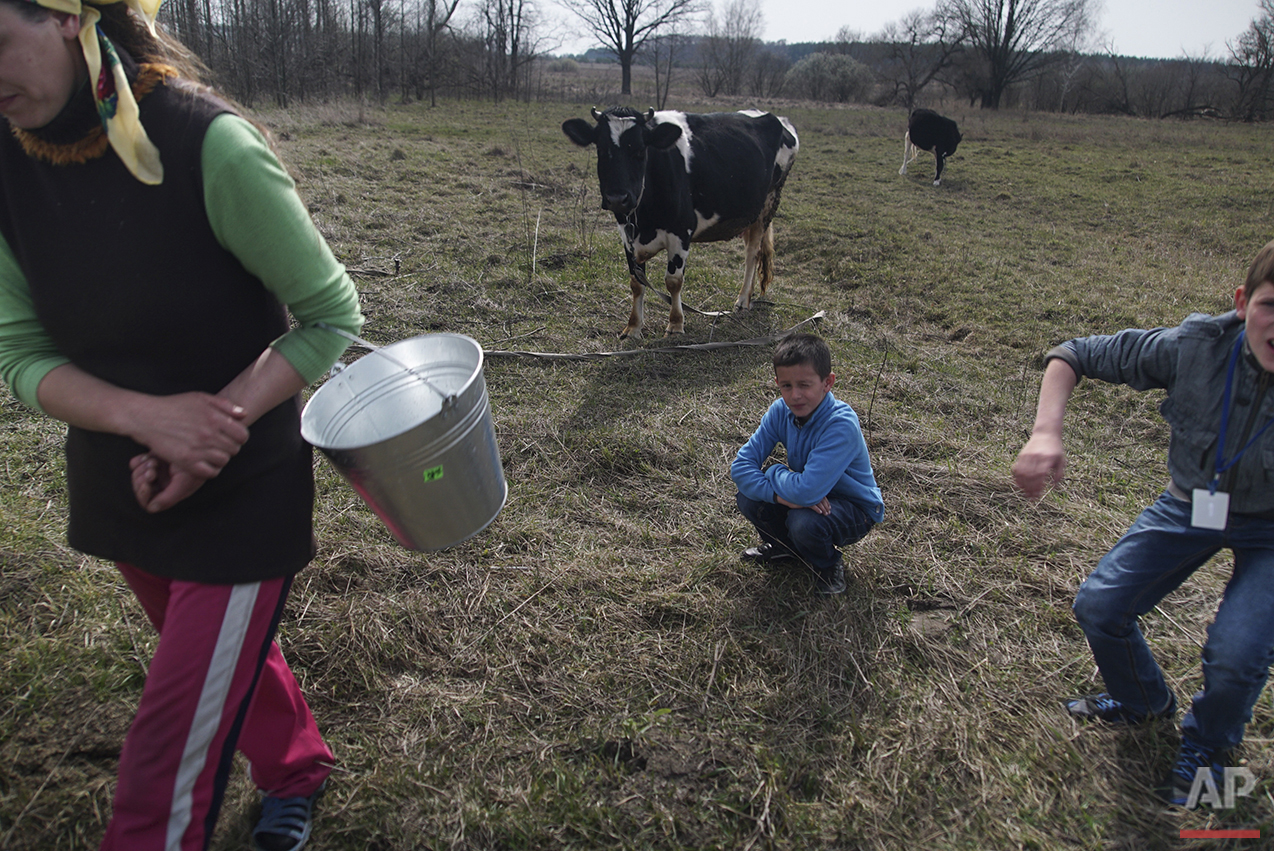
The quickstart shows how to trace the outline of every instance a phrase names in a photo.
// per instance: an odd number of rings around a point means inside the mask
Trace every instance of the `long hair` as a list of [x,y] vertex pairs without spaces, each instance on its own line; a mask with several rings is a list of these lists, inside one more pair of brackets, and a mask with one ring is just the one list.
[[102,16],[100,23],[102,30],[113,43],[127,52],[139,63],[156,63],[169,65],[177,70],[182,78],[198,85],[212,88],[208,81],[211,75],[206,65],[180,41],[166,33],[162,26],[157,25],[154,36],[143,21],[136,16],[125,3],[119,2],[96,7]]

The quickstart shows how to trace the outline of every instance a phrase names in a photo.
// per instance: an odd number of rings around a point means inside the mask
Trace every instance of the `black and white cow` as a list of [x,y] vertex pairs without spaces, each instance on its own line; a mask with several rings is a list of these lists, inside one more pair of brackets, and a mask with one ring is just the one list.
[[936,158],[936,172],[933,185],[939,186],[945,162],[945,158],[953,154],[962,138],[955,121],[940,115],[932,110],[920,108],[915,110],[910,114],[907,133],[904,140],[904,158],[899,174],[904,176],[907,172],[907,165],[917,157],[919,150],[932,151]]
[[643,326],[645,263],[662,250],[669,252],[664,282],[672,300],[666,334],[683,333],[684,317],[680,295],[690,243],[723,240],[742,235],[746,245],[744,281],[734,308],[749,309],[756,280],[763,295],[773,275],[773,237],[771,223],[799,146],[796,131],[786,119],[757,111],[705,114],[650,110],[643,114],[625,106],[592,113],[595,124],[576,118],[563,122],[563,133],[581,148],[595,143],[602,207],[615,214],[628,263],[632,301],[631,315],[620,337],[640,338]]

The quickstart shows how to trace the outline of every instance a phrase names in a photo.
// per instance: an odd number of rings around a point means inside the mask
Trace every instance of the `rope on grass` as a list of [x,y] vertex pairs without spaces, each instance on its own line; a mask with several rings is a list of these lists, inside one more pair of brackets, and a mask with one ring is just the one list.
[[714,342],[654,348],[640,348],[625,350],[577,354],[563,353],[552,353],[517,350],[506,351],[496,350],[484,350],[484,357],[514,357],[553,360],[585,361],[616,357],[662,353],[681,353],[716,350],[720,349],[762,346],[773,342],[807,324],[820,321],[825,317],[825,311],[820,310],[810,317],[776,334],[737,341]]

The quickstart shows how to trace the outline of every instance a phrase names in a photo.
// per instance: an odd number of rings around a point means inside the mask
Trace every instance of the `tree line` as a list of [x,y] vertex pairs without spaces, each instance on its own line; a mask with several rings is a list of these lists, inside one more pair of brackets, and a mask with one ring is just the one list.
[[959,99],[989,110],[1007,106],[1066,112],[1116,113],[1144,117],[1207,116],[1257,122],[1274,118],[1274,0],[1259,0],[1250,27],[1226,42],[1224,55],[1148,60],[1120,56],[1112,45],[1094,45],[1098,0],[946,0],[931,10],[917,9],[869,38],[844,27],[826,42],[813,45],[767,44],[758,0],[619,0],[558,0],[577,29],[549,20],[540,0],[441,0],[175,0],[162,8],[161,22],[205,60],[218,84],[245,104],[268,101],[278,104],[352,96],[378,101],[436,101],[438,96],[535,99],[552,97],[552,71],[570,71],[571,63],[551,55],[567,37],[590,36],[621,70],[621,97],[631,94],[634,67],[653,68],[657,105],[663,106],[674,80],[697,87],[703,96],[789,97],[912,107],[920,103]]

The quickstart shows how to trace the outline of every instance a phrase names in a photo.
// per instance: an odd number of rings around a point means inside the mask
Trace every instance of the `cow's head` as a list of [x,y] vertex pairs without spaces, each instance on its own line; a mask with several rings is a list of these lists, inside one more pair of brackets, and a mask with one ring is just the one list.
[[675,144],[681,135],[681,127],[675,123],[655,123],[653,108],[644,114],[627,107],[615,107],[600,113],[594,108],[592,114],[595,124],[576,118],[565,121],[562,126],[564,134],[582,148],[595,143],[598,150],[598,175],[603,208],[623,217],[632,212],[640,202],[644,188],[648,148],[666,149]]

